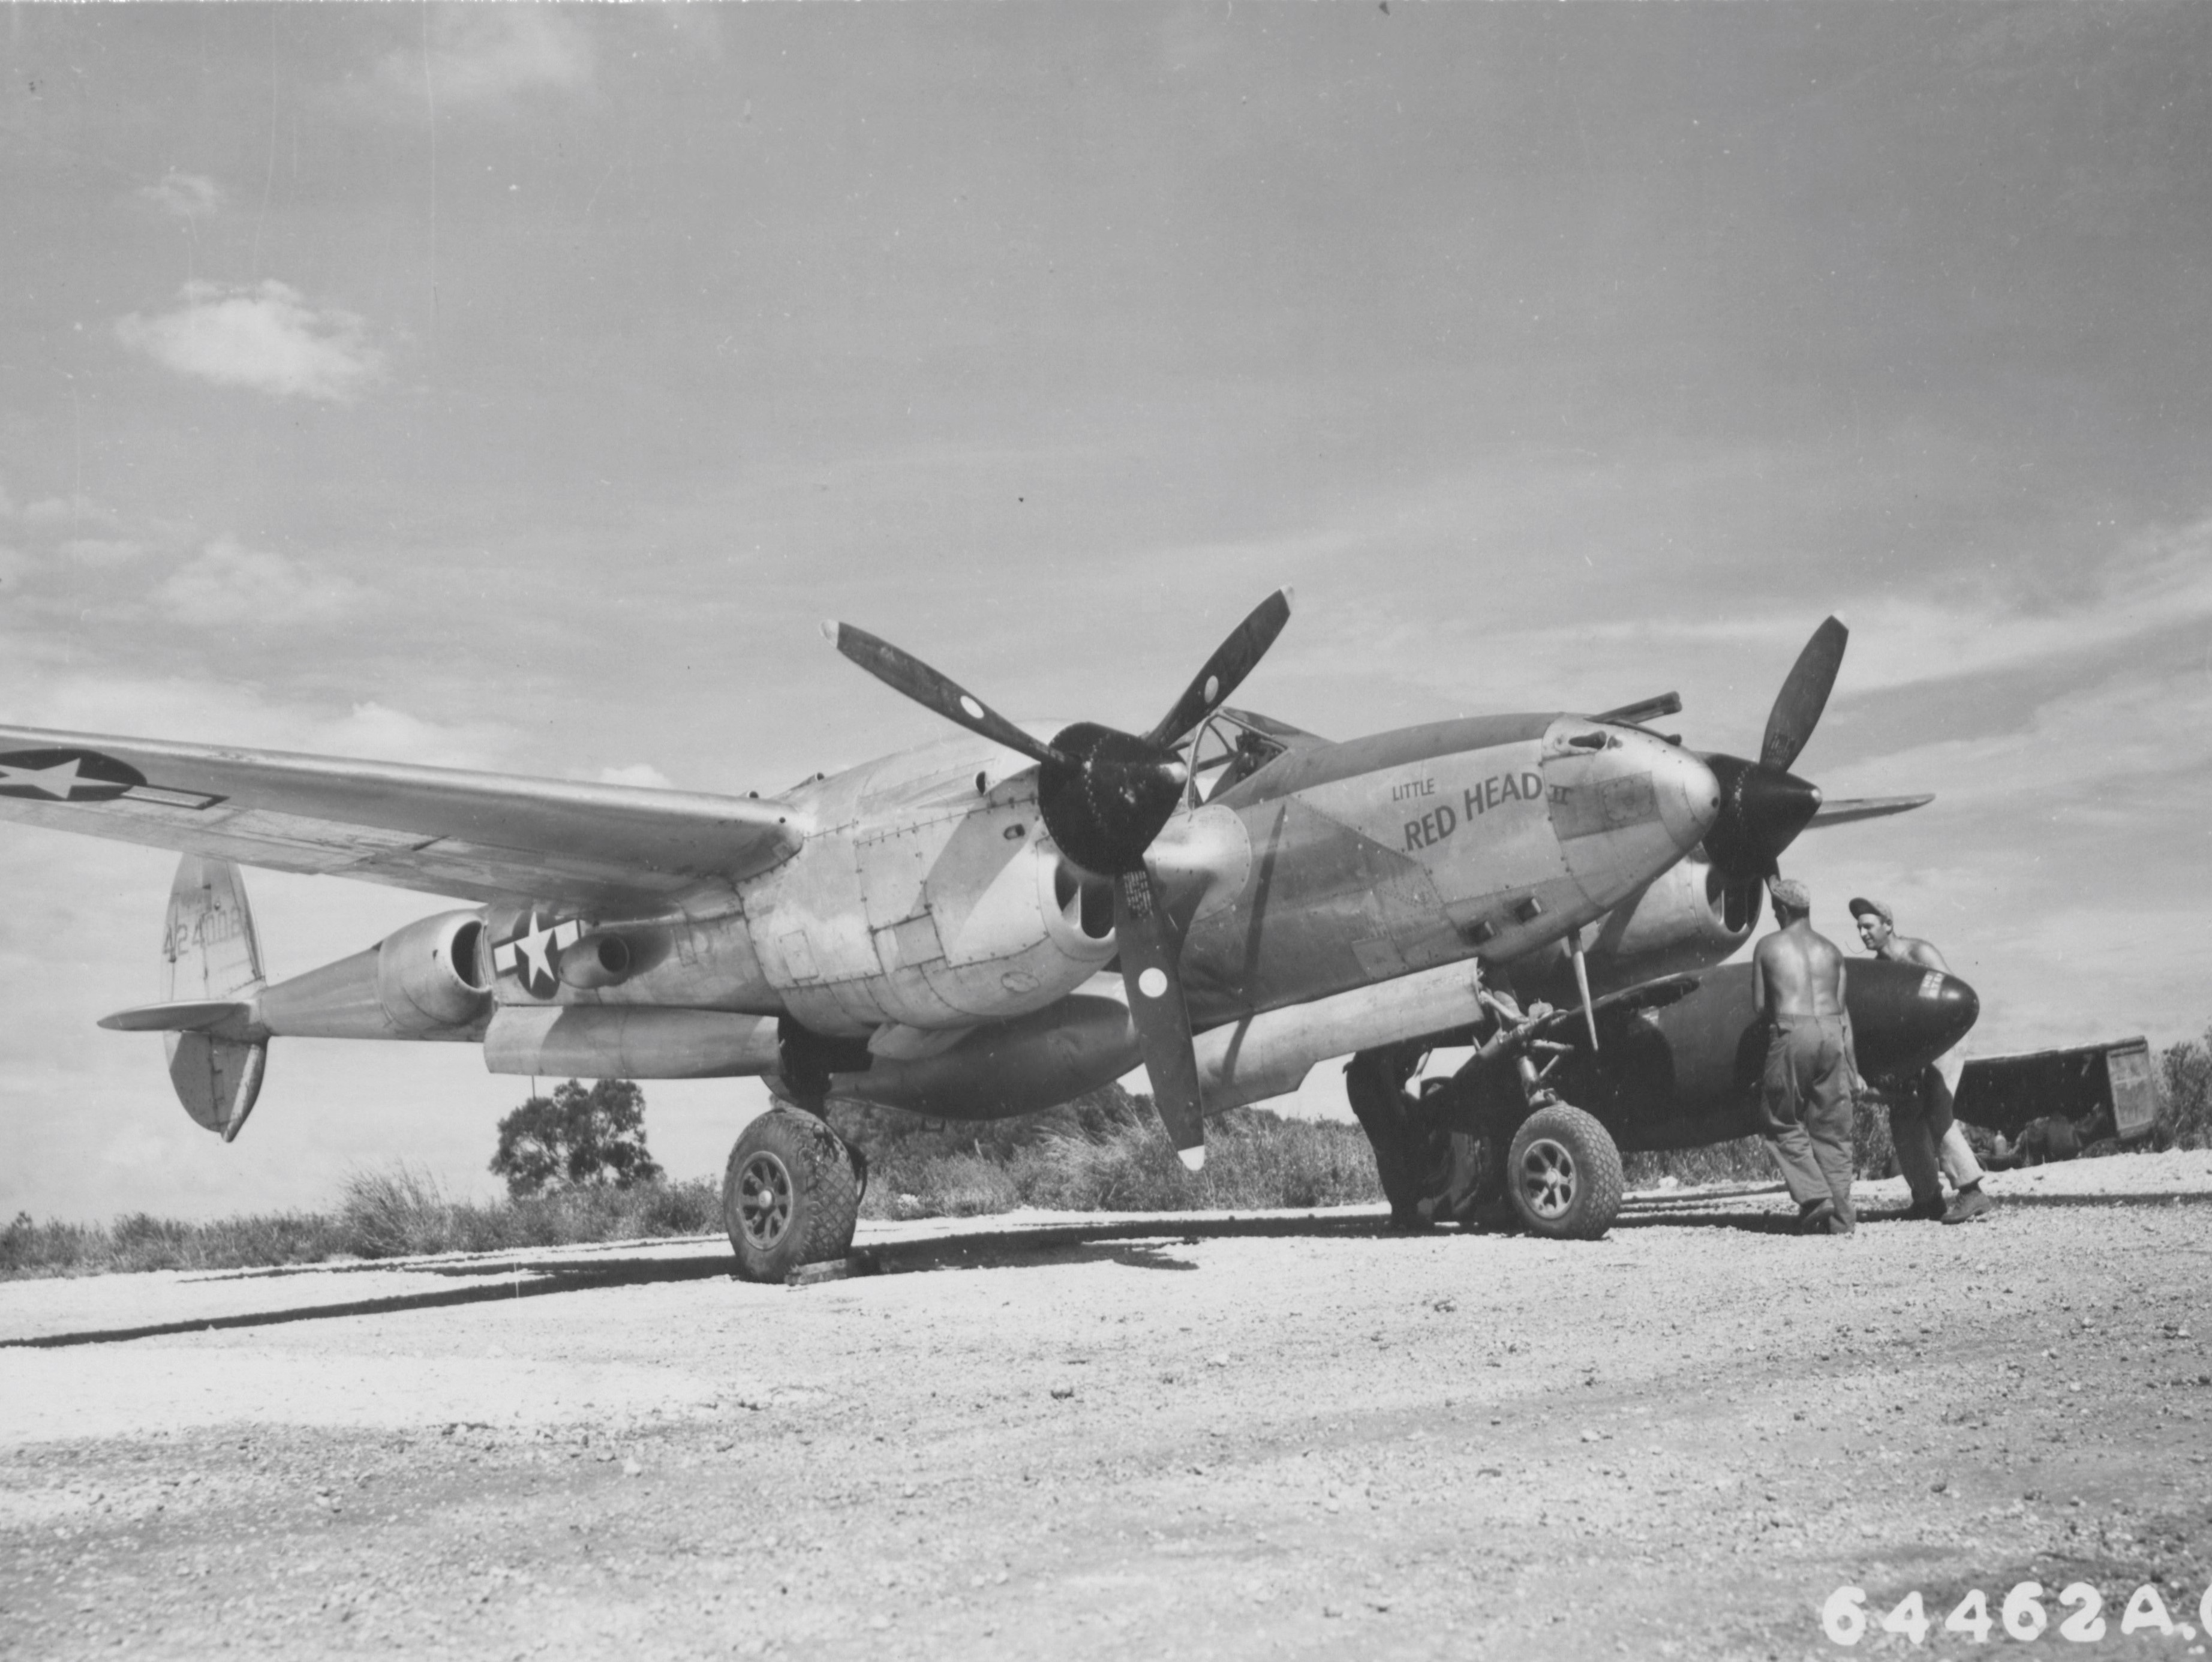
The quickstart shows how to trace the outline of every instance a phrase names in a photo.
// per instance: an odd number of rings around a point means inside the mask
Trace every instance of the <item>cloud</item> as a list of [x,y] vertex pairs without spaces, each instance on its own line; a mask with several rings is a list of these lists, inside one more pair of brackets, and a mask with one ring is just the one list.
[[294,625],[328,622],[354,607],[364,591],[343,576],[319,571],[279,554],[247,549],[233,539],[222,537],[208,545],[200,555],[172,574],[156,592],[156,599],[170,618],[191,625]]
[[178,309],[149,319],[135,313],[118,320],[114,328],[118,340],[182,374],[284,397],[302,397],[331,402],[349,402],[383,377],[384,354],[370,342],[363,319],[336,307],[313,308],[289,286],[270,279],[255,287],[231,288],[201,283],[186,284]]
[[313,753],[483,770],[497,768],[514,746],[513,735],[494,724],[445,724],[432,722],[370,701],[355,704],[344,717],[323,721],[308,732],[303,744]]
[[338,97],[387,119],[419,121],[434,108],[438,114],[504,112],[526,95],[578,92],[592,84],[594,65],[592,46],[583,29],[569,17],[538,5],[444,8],[435,13],[429,45],[410,44],[386,53],[366,80]]
[[203,175],[173,171],[155,184],[140,187],[137,193],[138,198],[166,216],[187,221],[210,217],[222,207],[225,194],[215,182]]
[[149,551],[146,544],[126,539],[103,539],[79,538],[67,540],[59,545],[57,551],[64,557],[86,565],[107,566],[128,563]]
[[82,495],[70,497],[48,497],[32,502],[16,515],[27,525],[36,527],[52,527],[65,525],[76,527],[88,524],[112,528],[118,523],[113,513]]
[[626,766],[602,768],[598,776],[598,781],[602,783],[664,789],[673,788],[672,782],[655,767],[646,764],[637,764]]

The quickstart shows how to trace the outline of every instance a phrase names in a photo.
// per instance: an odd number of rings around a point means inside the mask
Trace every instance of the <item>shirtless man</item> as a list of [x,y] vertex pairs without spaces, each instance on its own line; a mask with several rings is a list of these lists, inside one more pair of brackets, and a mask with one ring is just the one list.
[[1768,886],[1778,928],[1759,942],[1753,959],[1754,1004],[1771,1031],[1759,1094],[1764,1135],[1799,1211],[1799,1229],[1808,1233],[1851,1233],[1856,1221],[1850,1198],[1853,1168],[1852,1083],[1857,1073],[1850,1049],[1844,1001],[1847,974],[1841,952],[1811,928],[1809,892],[1799,881],[1776,879]]
[[[1994,1209],[1995,1202],[1982,1190],[1983,1169],[1953,1117],[1953,1084],[1960,1066],[1955,1051],[1912,1075],[1880,1081],[1882,1096],[1889,1102],[1893,1140],[1913,1199],[1905,1217],[1954,1224],[1969,1221]],[[1896,934],[1893,910],[1885,903],[1861,897],[1848,902],[1863,943],[1878,958],[1948,973],[1948,963],[1929,941]],[[1949,1175],[1959,1193],[1947,1208],[1942,1192],[1942,1173]]]

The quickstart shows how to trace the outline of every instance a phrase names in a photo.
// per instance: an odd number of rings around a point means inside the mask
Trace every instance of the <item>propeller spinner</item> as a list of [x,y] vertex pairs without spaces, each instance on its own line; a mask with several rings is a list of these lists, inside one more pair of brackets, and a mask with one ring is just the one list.
[[1255,667],[1290,618],[1292,595],[1287,587],[1269,596],[1222,642],[1165,716],[1147,733],[1138,736],[1087,721],[1070,725],[1044,744],[991,709],[968,691],[896,646],[848,624],[823,624],[840,652],[891,687],[968,729],[1029,757],[1039,764],[1039,805],[1045,825],[1064,857],[1092,874],[1112,881],[1117,944],[1129,1004],[1158,1111],[1185,1165],[1194,1172],[1205,1160],[1202,1103],[1179,965],[1181,944],[1156,896],[1145,853],[1182,803],[1189,773],[1176,743],[1212,715]]

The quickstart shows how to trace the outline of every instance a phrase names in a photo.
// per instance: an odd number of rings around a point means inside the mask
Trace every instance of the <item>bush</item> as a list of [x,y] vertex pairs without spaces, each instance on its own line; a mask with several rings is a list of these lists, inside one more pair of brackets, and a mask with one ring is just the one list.
[[1183,1169],[1147,1098],[1110,1084],[1059,1108],[1012,1120],[957,1127],[897,1111],[852,1103],[832,1104],[831,1123],[867,1153],[871,1173],[862,1215],[878,1218],[975,1215],[1026,1205],[1063,1210],[1175,1210],[1314,1207],[1375,1201],[1382,1195],[1369,1146],[1356,1124],[1285,1119],[1266,1110],[1238,1109],[1209,1118],[1207,1166],[1196,1176]]
[[664,1172],[648,1154],[642,1122],[645,1098],[636,1083],[624,1080],[600,1080],[587,1090],[575,1079],[556,1087],[550,1098],[532,1097],[499,1122],[498,1145],[489,1168],[505,1181],[511,1198],[536,1196],[558,1185],[610,1184],[617,1189],[661,1179]]
[[2212,1147],[2212,1029],[2201,1039],[2185,1040],[2162,1051],[2159,1058],[2163,1098],[2157,1126],[2157,1140],[2160,1146],[2199,1148]]
[[1764,1141],[1754,1135],[1712,1145],[1676,1150],[1631,1152],[1622,1154],[1625,1185],[1631,1190],[1650,1189],[1668,1176],[1683,1184],[1773,1180],[1778,1174]]

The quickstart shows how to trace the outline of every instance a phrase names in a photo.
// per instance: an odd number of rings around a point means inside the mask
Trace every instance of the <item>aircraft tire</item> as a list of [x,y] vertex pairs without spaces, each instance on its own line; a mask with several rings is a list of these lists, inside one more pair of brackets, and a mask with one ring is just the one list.
[[724,1221],[735,1254],[738,1278],[755,1282],[779,1282],[803,1265],[846,1257],[856,1227],[860,1193],[859,1170],[846,1144],[824,1123],[807,1113],[776,1106],[756,1117],[735,1142],[726,1167],[723,1196]]
[[1625,1185],[1619,1149],[1601,1123],[1587,1111],[1556,1103],[1529,1115],[1512,1138],[1505,1173],[1510,1202],[1522,1225],[1532,1233],[1559,1239],[1596,1239],[1605,1235],[1618,1215]]

